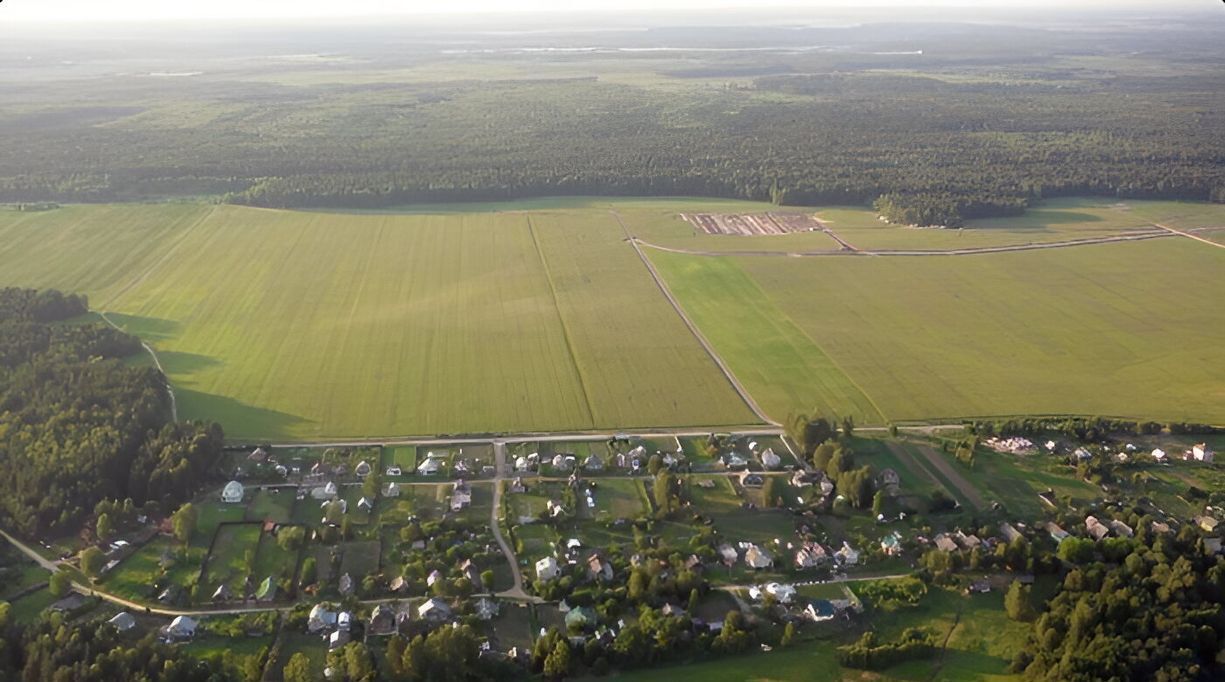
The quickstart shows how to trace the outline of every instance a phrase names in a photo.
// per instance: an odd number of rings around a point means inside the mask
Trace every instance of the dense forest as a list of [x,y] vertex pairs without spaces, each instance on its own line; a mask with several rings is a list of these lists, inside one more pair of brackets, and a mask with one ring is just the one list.
[[1070,537],[1060,548],[1060,557],[1070,565],[1058,593],[1034,624],[1028,644],[1013,663],[1016,670],[1023,670],[1029,679],[1074,682],[1096,680],[1158,680],[1163,682],[1222,679],[1225,674],[1225,638],[1225,559],[1207,551],[1191,526],[1175,538],[1153,534],[1145,523],[1135,539],[1116,538],[1102,544]]
[[[554,195],[692,195],[771,200],[790,204],[871,203],[884,195],[882,210],[895,222],[954,225],[970,217],[1015,214],[1035,198],[1074,194],[1225,201],[1225,76],[1197,65],[1219,63],[1220,49],[1193,27],[1152,30],[1040,31],[1001,27],[940,25],[786,31],[676,30],[653,40],[728,46],[725,51],[678,52],[666,59],[648,53],[617,54],[617,69],[634,77],[607,78],[608,54],[499,51],[498,43],[524,38],[481,36],[494,55],[454,55],[424,40],[411,46],[373,34],[363,49],[345,41],[344,59],[323,69],[265,60],[242,70],[206,55],[189,60],[180,78],[69,78],[60,67],[46,82],[22,81],[22,107],[0,107],[0,201],[106,201],[202,194],[264,207],[376,207],[426,201],[478,201]],[[848,50],[773,52],[767,46],[808,42],[849,45]],[[604,41],[649,41],[651,36],[610,34]],[[574,36],[547,35],[534,40],[562,43]],[[766,51],[735,51],[746,44]]]
[[0,515],[8,527],[27,535],[74,531],[99,501],[131,499],[137,507],[153,500],[168,510],[189,497],[220,455],[223,434],[217,424],[172,423],[165,377],[154,368],[129,366],[122,359],[141,351],[138,339],[98,323],[64,323],[89,312],[85,298],[48,291],[11,288],[0,290],[0,492]]

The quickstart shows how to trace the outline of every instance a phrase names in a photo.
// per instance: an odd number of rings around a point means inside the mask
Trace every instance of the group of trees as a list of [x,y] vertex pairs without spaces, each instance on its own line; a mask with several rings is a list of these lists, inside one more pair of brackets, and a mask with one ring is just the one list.
[[1196,532],[1162,535],[1131,539],[1117,538],[1108,549],[1100,543],[1079,542],[1073,551],[1060,551],[1060,556],[1072,566],[1044,613],[1035,620],[1027,645],[1014,660],[1014,670],[1024,671],[1028,679],[1082,681],[1103,679],[1210,680],[1225,677],[1225,663],[1220,656],[1225,637],[1225,558],[1206,552]]
[[79,682],[110,682],[116,680],[156,680],[160,682],[235,682],[259,679],[258,673],[253,677],[231,659],[202,660],[193,657],[179,649],[157,643],[152,635],[136,641],[121,635],[110,625],[100,620],[71,625],[52,618],[24,628],[7,623],[7,610],[0,610],[0,679],[34,682],[58,682],[64,680]]
[[[87,312],[85,299],[56,292],[9,288],[0,291],[0,451],[6,454],[0,461],[0,514],[12,528],[30,536],[47,531],[74,531],[101,500],[130,499],[138,507],[152,500],[169,510],[190,496],[220,456],[223,434],[217,424],[172,423],[165,378],[157,369],[126,366],[121,359],[141,349],[137,338],[98,324],[53,324]],[[96,526],[105,534],[118,521],[112,513]]]

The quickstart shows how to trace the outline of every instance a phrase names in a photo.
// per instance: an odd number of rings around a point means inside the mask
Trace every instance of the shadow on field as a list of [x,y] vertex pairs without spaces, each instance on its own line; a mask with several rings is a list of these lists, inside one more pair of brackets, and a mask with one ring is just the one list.
[[179,335],[182,325],[174,320],[158,318],[137,316],[111,312],[106,312],[107,318],[128,333],[140,337],[143,341],[152,342],[175,338]]
[[175,393],[178,400],[179,415],[181,419],[195,419],[217,421],[223,428],[227,438],[275,438],[290,437],[303,431],[303,427],[315,423],[302,417],[243,403],[233,398],[211,394],[175,386]]
[[219,359],[211,356],[175,351],[158,350],[157,355],[167,372],[173,375],[188,375],[225,364]]
[[1027,231],[1043,231],[1057,225],[1103,222],[1105,218],[1095,214],[1073,210],[1031,210],[1024,215],[1014,219],[1004,218],[991,218],[992,223],[985,225],[975,224],[972,228],[985,230],[1000,229],[1022,232]]

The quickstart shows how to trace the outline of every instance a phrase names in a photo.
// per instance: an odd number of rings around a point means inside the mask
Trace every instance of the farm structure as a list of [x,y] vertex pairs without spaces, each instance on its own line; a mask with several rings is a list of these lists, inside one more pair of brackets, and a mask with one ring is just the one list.
[[813,215],[797,213],[738,214],[682,213],[680,217],[706,234],[715,235],[750,236],[765,236],[817,231],[822,230],[822,225]]

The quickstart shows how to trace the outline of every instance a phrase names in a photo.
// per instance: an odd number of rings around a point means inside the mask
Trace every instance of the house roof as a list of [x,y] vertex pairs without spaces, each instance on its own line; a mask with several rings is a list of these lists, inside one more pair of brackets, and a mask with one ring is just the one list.
[[130,614],[126,612],[120,612],[107,621],[118,630],[122,632],[135,627],[136,623],[134,617]]

